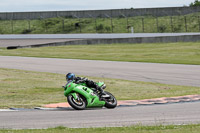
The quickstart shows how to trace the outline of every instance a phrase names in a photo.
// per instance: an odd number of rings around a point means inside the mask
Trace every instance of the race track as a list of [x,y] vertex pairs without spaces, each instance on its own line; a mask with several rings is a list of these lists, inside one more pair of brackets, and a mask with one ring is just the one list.
[[93,127],[106,127],[125,126],[129,126],[134,124],[150,125],[173,124],[191,124],[200,123],[200,102],[194,102],[190,103],[182,103],[159,105],[147,106],[125,107],[120,107],[113,109],[95,109],[80,111],[71,110],[51,111],[27,111],[5,112],[0,112],[0,128],[8,128],[21,129],[34,128],[38,129],[51,127],[62,126],[74,128]]
[[[69,109],[57,111],[43,111],[39,110],[17,111],[6,111],[0,112],[0,128],[9,128],[20,129],[35,128],[39,129],[59,126],[63,126],[75,128],[86,127],[102,127],[125,126],[136,124],[150,125],[171,124],[183,124],[200,123],[200,102],[190,102],[186,103],[164,104],[162,105],[158,104],[147,106],[123,107],[118,107],[115,109],[94,109],[79,111]],[[99,61],[85,60],[60,59],[48,58],[17,57],[11,56],[0,56],[0,68],[7,68],[25,70],[56,73],[65,74],[69,72],[72,72],[79,75],[108,78],[122,79],[136,81],[154,82],[159,83],[181,85],[200,87],[200,65],[186,65],[168,64],[148,63],[126,62]],[[16,43],[10,38],[17,39],[32,39],[34,43],[38,39],[37,35],[15,36],[14,37],[5,35],[0,37],[0,39],[7,39]],[[71,35],[69,39],[79,39],[78,35]],[[56,39],[67,39],[62,35],[58,35]],[[140,36],[139,34],[128,34],[126,37],[135,35],[135,37]],[[52,35],[46,35],[46,39],[52,38]],[[146,34],[146,36],[151,36],[154,34]],[[5,47],[11,45],[4,43]],[[91,39],[97,35],[94,35],[90,37]],[[120,35],[112,36],[118,38]],[[100,35],[103,39],[106,36]],[[38,40],[42,42],[47,40]],[[172,32],[168,34],[174,35]]]
[[[140,105],[142,106],[128,107],[118,107],[114,109],[95,109],[80,111],[69,109],[58,111],[42,111],[38,110],[20,111],[0,111],[0,128],[24,129],[31,128],[37,128],[37,129],[61,126],[76,128],[85,127],[103,127],[126,126],[137,124],[149,125],[172,124],[183,124],[200,123],[200,102],[190,102],[188,103],[162,104],[162,105],[157,104],[148,106]],[[125,62],[100,61],[82,60],[61,59],[43,58],[18,57],[6,56],[0,56],[0,68],[9,68],[45,72],[60,73],[64,74],[68,72],[73,72],[79,75],[94,76],[133,80],[154,82],[195,86],[200,86],[199,78],[200,76],[200,66],[196,65],[186,65],[164,64],[145,63]]]
[[109,78],[121,79],[137,81],[141,81],[161,83],[168,84],[180,85],[191,86],[196,86],[200,87],[200,65],[188,65],[168,64],[148,63],[126,62],[103,61],[85,60],[62,59],[50,58],[40,58],[26,57],[4,56],[0,56],[0,68],[6,68],[26,70],[34,71],[47,72],[65,74],[69,72],[72,72],[78,75]]

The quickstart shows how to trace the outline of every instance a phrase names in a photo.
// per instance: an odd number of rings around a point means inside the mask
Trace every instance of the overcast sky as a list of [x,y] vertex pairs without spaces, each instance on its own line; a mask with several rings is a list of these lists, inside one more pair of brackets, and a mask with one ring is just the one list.
[[188,5],[192,2],[194,2],[194,0],[0,0],[0,12],[11,12],[30,11],[52,11],[71,10],[86,10],[105,9],[117,9],[132,8],[130,7],[137,8],[142,8],[161,7],[174,7],[179,6]]

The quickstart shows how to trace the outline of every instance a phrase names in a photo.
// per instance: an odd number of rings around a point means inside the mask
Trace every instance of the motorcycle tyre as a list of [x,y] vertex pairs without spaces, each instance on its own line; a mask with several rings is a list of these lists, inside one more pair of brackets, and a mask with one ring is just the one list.
[[112,103],[112,104],[105,100],[106,104],[105,102],[105,107],[109,109],[115,108],[117,105],[117,99],[110,93],[105,91],[105,93],[109,95],[110,96],[112,96],[110,97],[114,99],[114,103]]
[[81,98],[82,104],[81,106],[76,104],[73,100],[74,99],[75,100],[73,96],[72,95],[68,95],[67,98],[67,100],[70,106],[75,109],[78,110],[84,110],[85,109],[87,104],[86,105],[86,100],[84,98],[80,97],[79,96],[80,100]]

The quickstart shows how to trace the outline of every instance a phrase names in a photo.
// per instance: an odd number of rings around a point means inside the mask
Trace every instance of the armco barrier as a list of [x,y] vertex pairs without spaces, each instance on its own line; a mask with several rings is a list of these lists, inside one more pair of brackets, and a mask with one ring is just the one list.
[[40,19],[58,17],[67,17],[72,18],[70,17],[77,18],[95,18],[100,17],[104,18],[111,17],[129,17],[140,16],[151,15],[156,17],[163,16],[185,15],[188,14],[193,13],[200,12],[200,6],[196,7],[176,7],[156,8],[148,8],[128,9],[123,9],[103,10],[93,10],[73,11],[56,11],[36,12],[4,12],[0,13],[0,19],[3,20],[14,20],[31,19],[29,20],[36,19]]
[[[44,44],[40,44],[25,46],[16,46],[16,48],[25,48],[30,47],[28,48],[41,47],[53,46],[70,45],[84,45],[101,44],[106,44],[123,43],[162,43],[179,42],[196,42],[200,41],[200,35],[183,35],[181,36],[169,36],[151,37],[144,37],[126,38],[122,38],[104,39],[86,39],[70,41],[60,42],[48,43]],[[13,45],[12,48],[8,47],[6,48],[9,49],[13,49]]]

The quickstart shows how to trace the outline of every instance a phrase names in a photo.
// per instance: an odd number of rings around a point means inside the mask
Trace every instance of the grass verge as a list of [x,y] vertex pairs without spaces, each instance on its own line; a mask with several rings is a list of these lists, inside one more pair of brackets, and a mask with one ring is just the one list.
[[[66,97],[63,96],[64,90],[60,87],[66,83],[65,79],[65,75],[61,74],[56,74],[40,72],[35,72],[18,70],[8,69],[0,69],[0,108],[21,107],[26,108],[30,108],[43,105],[44,104],[54,103],[61,102],[66,102]],[[200,87],[195,87],[181,86],[161,84],[157,83],[141,82],[113,79],[103,78],[87,77],[96,81],[104,81],[107,85],[106,90],[114,94],[118,100],[133,100],[154,98],[165,97],[179,96],[195,94],[199,94],[200,90]]]
[[121,127],[113,127],[95,128],[80,128],[76,129],[72,128],[67,128],[60,126],[60,127],[45,129],[37,129],[19,130],[6,130],[2,129],[1,128],[0,133],[28,133],[26,132],[33,133],[58,133],[62,132],[73,133],[95,133],[103,133],[107,132],[112,133],[199,133],[200,128],[200,124],[195,124],[197,125],[174,125],[162,126],[164,125],[156,126],[139,126]]
[[56,58],[60,58],[81,59],[96,60],[117,61],[140,62],[164,63],[177,64],[193,64],[200,65],[200,42],[191,42],[187,43],[179,42],[177,43],[173,43],[139,44],[109,44],[95,45],[74,45],[66,46],[50,47],[34,48],[18,49],[12,50],[0,49],[0,55],[5,56],[18,56],[35,57]]

